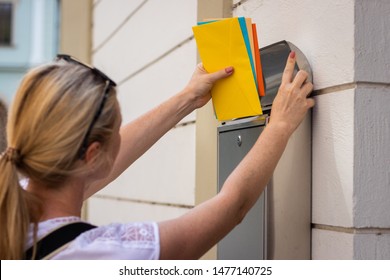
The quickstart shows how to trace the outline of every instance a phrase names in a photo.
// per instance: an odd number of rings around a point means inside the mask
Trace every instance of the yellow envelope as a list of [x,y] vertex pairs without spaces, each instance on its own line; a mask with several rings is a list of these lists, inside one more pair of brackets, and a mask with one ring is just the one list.
[[225,79],[218,81],[214,86],[211,93],[215,112],[218,120],[222,121],[251,116],[261,115],[262,113],[259,97],[254,79],[250,61],[238,19],[236,18],[231,18],[192,27],[201,59],[205,68],[209,72],[214,72],[222,69],[228,66],[233,66],[235,70],[233,75]]

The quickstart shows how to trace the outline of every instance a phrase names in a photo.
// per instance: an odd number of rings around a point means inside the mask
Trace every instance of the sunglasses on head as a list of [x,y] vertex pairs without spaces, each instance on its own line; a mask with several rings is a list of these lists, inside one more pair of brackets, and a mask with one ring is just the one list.
[[112,80],[106,75],[98,69],[94,67],[84,63],[73,57],[69,55],[63,54],[58,54],[56,58],[56,62],[57,61],[63,60],[70,63],[74,63],[82,66],[90,70],[95,75],[100,78],[104,81],[105,85],[101,102],[93,118],[92,122],[91,122],[85,135],[81,146],[78,152],[78,156],[80,159],[84,159],[86,151],[88,147],[88,139],[93,127],[102,113],[104,106],[111,88],[116,86],[116,83]]

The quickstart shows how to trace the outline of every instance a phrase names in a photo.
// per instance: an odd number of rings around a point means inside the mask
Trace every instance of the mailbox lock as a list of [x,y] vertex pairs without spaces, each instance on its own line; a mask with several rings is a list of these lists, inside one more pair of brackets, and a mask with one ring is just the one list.
[[240,148],[242,144],[242,139],[241,135],[238,135],[237,140],[237,144]]

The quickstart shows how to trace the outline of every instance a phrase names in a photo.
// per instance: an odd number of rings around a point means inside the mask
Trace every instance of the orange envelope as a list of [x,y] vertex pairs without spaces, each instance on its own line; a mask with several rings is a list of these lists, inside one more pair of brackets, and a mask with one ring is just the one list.
[[215,112],[217,119],[221,121],[257,115],[261,115],[262,113],[259,97],[254,79],[250,61],[239,22],[237,18],[231,18],[200,25],[194,26],[193,30],[201,59],[205,68],[209,72],[214,72],[222,69],[228,66],[233,66],[235,70],[233,75],[225,79],[218,81],[214,86],[211,93]]
[[257,77],[258,92],[260,96],[265,96],[265,92],[263,78],[261,63],[261,59],[260,55],[259,50],[257,35],[257,31],[256,24],[252,24],[253,37],[255,52],[255,57],[256,73]]

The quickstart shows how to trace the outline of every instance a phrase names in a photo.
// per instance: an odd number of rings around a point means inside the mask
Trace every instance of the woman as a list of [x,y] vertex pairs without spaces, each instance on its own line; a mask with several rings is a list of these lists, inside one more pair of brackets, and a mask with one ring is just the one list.
[[[0,159],[0,222],[2,227],[0,241],[1,259],[20,259],[26,257],[25,252],[28,247],[34,259],[37,254],[37,241],[58,227],[80,221],[82,202],[101,189],[117,177],[156,142],[163,135],[189,113],[207,103],[211,98],[210,91],[214,83],[233,74],[232,66],[214,73],[207,73],[202,66],[198,65],[188,85],[180,92],[156,108],[132,122],[120,128],[121,118],[115,91],[115,83],[97,69],[88,67],[66,55],[60,55],[56,62],[31,70],[21,83],[10,111],[7,128],[8,147]],[[293,51],[288,58],[281,87],[274,102],[270,121],[252,149],[226,181],[220,193],[211,199],[192,209],[182,217],[159,223],[112,224],[86,230],[65,246],[45,258],[57,259],[195,259],[200,257],[239,223],[261,194],[283,152],[289,138],[314,103],[308,96],[313,87],[311,83],[305,83],[307,73],[300,70],[293,80],[295,55]],[[25,189],[20,186],[20,174],[28,178],[28,184]]]

